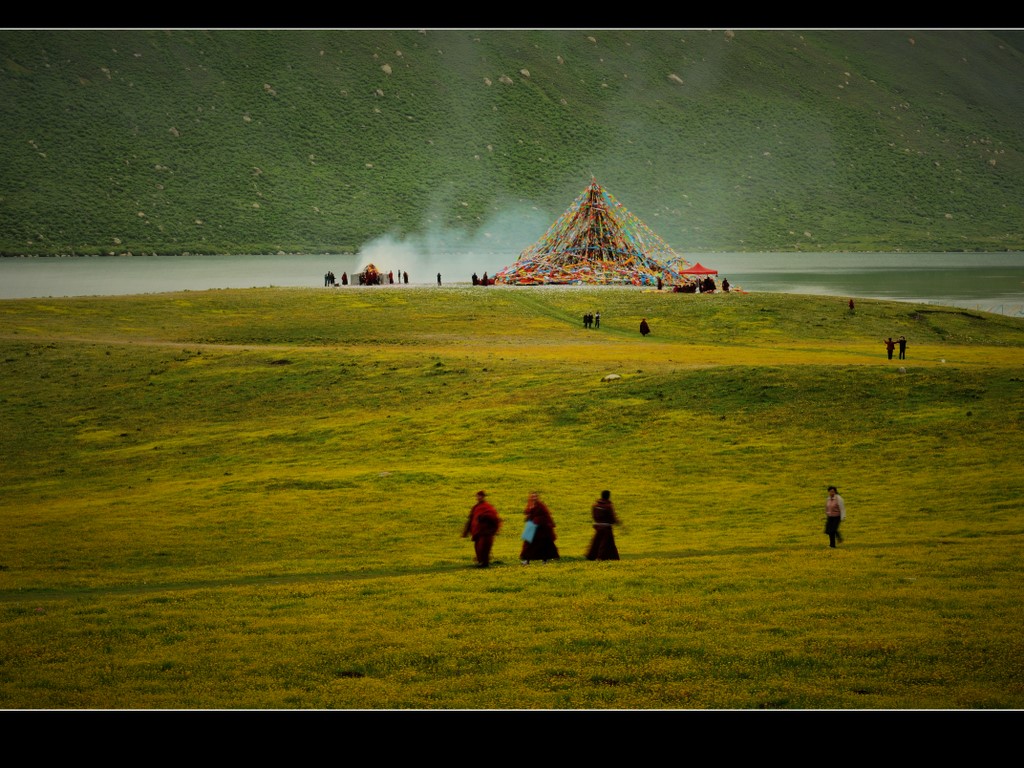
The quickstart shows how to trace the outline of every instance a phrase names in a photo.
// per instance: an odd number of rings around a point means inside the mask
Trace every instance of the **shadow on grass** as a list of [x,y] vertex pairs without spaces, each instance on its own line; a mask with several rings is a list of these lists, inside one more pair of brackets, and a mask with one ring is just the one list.
[[[547,563],[533,562],[524,567],[518,560],[493,560],[488,568],[481,568],[473,561],[445,562],[434,565],[404,568],[392,566],[336,572],[310,572],[281,575],[245,576],[189,581],[51,589],[47,588],[0,591],[0,604],[24,601],[89,599],[100,596],[137,595],[170,592],[214,590],[231,587],[287,585],[320,582],[358,581],[425,576],[466,571],[489,571],[507,569],[557,569],[567,564],[585,564],[600,568],[602,562],[612,563],[616,561],[589,561],[583,556],[563,556]],[[709,550],[688,549],[654,554],[640,553],[624,553],[618,562],[692,559],[770,554],[778,554],[780,546],[758,545]],[[913,543],[925,547],[954,544],[959,537],[946,536],[938,539],[906,540],[866,544],[841,544],[836,551],[850,550],[871,551],[901,548]],[[829,550],[828,543],[801,546],[788,549],[815,550]],[[1024,535],[1024,529],[1011,534]]]

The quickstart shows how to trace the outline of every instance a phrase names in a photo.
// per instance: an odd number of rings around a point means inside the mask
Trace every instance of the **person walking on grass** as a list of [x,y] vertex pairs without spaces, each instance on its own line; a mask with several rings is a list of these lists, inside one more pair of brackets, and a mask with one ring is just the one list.
[[905,336],[901,335],[897,341],[899,348],[899,359],[905,359],[906,354],[907,340]]
[[646,318],[643,318],[640,323],[640,333],[645,337],[652,332]]
[[610,490],[603,490],[599,499],[592,505],[592,514],[594,534],[586,555],[587,560],[620,560],[614,536],[613,525],[620,524],[610,498]]
[[837,489],[833,484],[828,487],[828,495],[825,505],[826,522],[825,529],[825,533],[829,536],[831,548],[836,548],[837,542],[842,544],[843,538],[839,530],[840,524],[845,518],[845,504],[843,498],[838,494]]
[[471,537],[474,544],[475,559],[478,567],[488,567],[490,563],[490,557],[494,539],[501,527],[503,521],[494,506],[486,501],[486,492],[481,490],[476,493],[476,504],[472,507],[462,533],[462,538]]
[[555,524],[548,508],[540,499],[538,492],[530,492],[524,514],[527,524],[522,535],[523,543],[520,555],[521,565],[528,565],[531,560],[540,560],[545,564],[551,559],[559,559],[560,557],[555,541]]

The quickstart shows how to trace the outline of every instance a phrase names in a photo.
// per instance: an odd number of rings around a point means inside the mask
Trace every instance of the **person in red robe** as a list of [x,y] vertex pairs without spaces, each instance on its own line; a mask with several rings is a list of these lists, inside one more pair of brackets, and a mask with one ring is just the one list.
[[601,492],[601,497],[592,506],[593,527],[595,532],[593,538],[586,554],[587,560],[619,560],[619,553],[616,545],[612,526],[619,523],[612,503],[610,499],[610,491],[606,490]]
[[488,567],[490,563],[490,556],[495,536],[500,529],[503,521],[494,506],[486,501],[486,492],[481,490],[476,493],[476,503],[472,508],[463,530],[462,537],[471,537],[474,543],[475,556],[478,567]]
[[528,541],[524,539],[520,555],[522,565],[528,565],[531,560],[540,560],[545,563],[552,559],[556,559],[560,557],[555,541],[556,537],[554,521],[548,508],[540,499],[538,492],[530,492],[524,514],[526,520],[533,523],[536,527],[533,533],[532,539]]

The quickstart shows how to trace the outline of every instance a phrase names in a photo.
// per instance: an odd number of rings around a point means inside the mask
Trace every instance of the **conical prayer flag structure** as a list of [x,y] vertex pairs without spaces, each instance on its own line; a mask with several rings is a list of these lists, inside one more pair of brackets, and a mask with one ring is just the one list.
[[689,266],[688,262],[676,253],[646,225],[631,213],[593,178],[590,184],[564,213],[533,246],[523,251],[514,264],[499,271],[494,278],[496,283],[523,285],[552,284],[629,284],[634,285],[677,284],[684,281],[679,272]]

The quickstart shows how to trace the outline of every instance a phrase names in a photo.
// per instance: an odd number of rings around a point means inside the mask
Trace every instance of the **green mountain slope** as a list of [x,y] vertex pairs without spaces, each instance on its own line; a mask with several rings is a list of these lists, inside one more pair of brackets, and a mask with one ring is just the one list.
[[531,244],[594,176],[680,253],[720,250],[1024,250],[1024,45],[1020,31],[987,31],[409,30],[1,30],[0,36],[0,254],[352,252],[377,237],[490,235],[514,252]]

